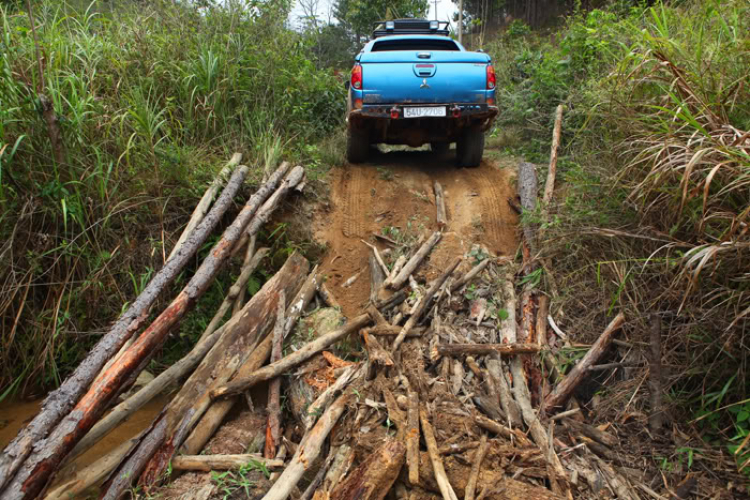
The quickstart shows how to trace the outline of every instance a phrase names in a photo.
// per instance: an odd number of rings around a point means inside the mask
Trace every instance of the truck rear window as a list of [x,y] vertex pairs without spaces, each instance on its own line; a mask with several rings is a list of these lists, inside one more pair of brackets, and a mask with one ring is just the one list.
[[390,51],[458,51],[460,50],[456,43],[450,40],[430,39],[403,39],[401,40],[387,40],[377,41],[372,47],[371,52]]

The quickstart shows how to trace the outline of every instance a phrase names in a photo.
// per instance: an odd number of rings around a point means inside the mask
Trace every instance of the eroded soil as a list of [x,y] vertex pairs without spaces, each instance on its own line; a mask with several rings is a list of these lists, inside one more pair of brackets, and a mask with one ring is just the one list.
[[[438,229],[433,184],[436,180],[442,185],[445,193],[448,224],[442,239],[430,256],[428,263],[419,270],[429,279],[434,278],[455,256],[467,253],[475,243],[483,245],[490,253],[499,256],[512,254],[517,246],[516,226],[517,217],[506,201],[515,195],[513,184],[515,168],[497,161],[485,159],[476,169],[457,169],[454,164],[454,151],[442,156],[428,151],[396,151],[375,153],[370,162],[360,165],[346,165],[331,171],[331,201],[329,210],[315,215],[315,238],[327,244],[328,250],[321,266],[329,287],[340,303],[346,317],[355,314],[368,299],[370,291],[368,260],[370,252],[362,239],[385,249],[374,237],[391,227],[410,234],[429,233]],[[362,270],[362,274],[351,286],[344,288],[344,284]]]

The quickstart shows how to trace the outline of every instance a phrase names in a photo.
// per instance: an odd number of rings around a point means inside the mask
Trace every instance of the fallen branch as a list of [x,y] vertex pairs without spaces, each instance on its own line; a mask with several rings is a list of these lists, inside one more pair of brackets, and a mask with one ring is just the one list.
[[267,468],[272,469],[283,468],[284,464],[284,460],[269,459],[257,454],[241,454],[239,455],[185,455],[177,456],[172,459],[171,464],[173,470],[205,471],[238,469],[253,463],[260,464]]
[[502,356],[508,356],[520,354],[530,354],[540,352],[540,347],[535,344],[437,344],[434,348],[438,356],[458,356],[470,354],[475,355],[479,355],[498,354]]
[[563,104],[557,106],[556,111],[556,116],[554,124],[553,137],[551,148],[550,160],[543,198],[543,204],[545,212],[545,219],[548,207],[552,199],[554,192],[558,151],[560,141],[562,121],[563,111]]
[[390,440],[362,461],[358,468],[354,470],[333,490],[330,496],[330,500],[382,500],[390,490],[404,464],[405,446],[400,440]]
[[321,417],[311,431],[307,433],[285,470],[263,498],[263,500],[286,500],[304,474],[315,462],[320,453],[323,444],[331,430],[343,413],[351,398],[351,394],[345,394],[338,398]]
[[433,429],[428,417],[427,411],[420,407],[419,414],[422,428],[430,459],[436,480],[444,500],[459,500],[451,485],[446,474],[438,448]]
[[354,378],[357,378],[363,374],[363,366],[352,365],[345,368],[337,380],[324,391],[320,395],[307,409],[307,413],[303,420],[304,430],[307,431],[313,427],[317,420],[317,416],[322,413],[329,404],[333,401],[334,397],[338,396]]
[[573,392],[580,382],[586,378],[589,367],[596,364],[612,342],[614,335],[624,323],[625,319],[624,315],[620,313],[613,319],[581,361],[565,377],[545,399],[542,408],[544,412],[549,413],[563,408],[568,399],[572,396]]
[[406,433],[407,447],[408,477],[411,484],[415,485],[419,484],[419,444],[420,438],[419,415],[419,396],[417,392],[409,391],[407,398],[407,435]]
[[469,272],[462,277],[452,283],[450,287],[450,291],[454,292],[458,290],[462,287],[467,284],[482,272],[488,265],[492,261],[489,259],[484,259],[470,270]]
[[[269,459],[276,457],[276,448],[280,442],[281,412],[280,394],[281,392],[281,380],[277,378],[270,381],[269,385],[267,410],[268,414],[268,422],[264,456]],[[283,290],[281,292],[278,300],[276,318],[272,342],[271,363],[278,362],[282,357],[282,351],[284,335],[284,325],[285,321],[284,316],[286,301]]]
[[443,189],[439,182],[435,181],[434,184],[434,192],[436,201],[436,205],[437,211],[436,218],[438,226],[443,231],[447,226],[447,216],[445,204],[445,199]]
[[368,314],[363,314],[349,321],[344,327],[319,337],[277,362],[271,364],[256,371],[246,378],[236,378],[231,382],[211,391],[211,397],[215,399],[220,397],[224,397],[239,393],[259,383],[276,377],[299,365],[321,351],[372,321]]
[[435,232],[406,263],[396,277],[391,281],[390,279],[385,281],[385,286],[392,289],[397,290],[403,287],[408,280],[408,277],[417,269],[420,264],[430,252],[440,239],[443,233]]
[[[250,265],[256,253],[257,234],[251,237],[247,245],[242,267],[243,269]],[[234,298],[234,303],[232,307],[233,314],[235,314],[241,310],[245,302],[245,295],[247,291],[246,287],[242,286],[238,291],[237,295]]]
[[467,485],[464,498],[466,500],[474,500],[474,497],[476,489],[476,485],[482,462],[489,448],[486,434],[481,435],[481,441],[479,447],[475,453],[471,471]]

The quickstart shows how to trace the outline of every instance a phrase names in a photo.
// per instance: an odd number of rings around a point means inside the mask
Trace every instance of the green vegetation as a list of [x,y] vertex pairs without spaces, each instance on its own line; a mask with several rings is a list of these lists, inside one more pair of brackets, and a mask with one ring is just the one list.
[[[643,5],[617,1],[602,9],[575,11],[560,29],[551,33],[532,31],[515,22],[486,47],[496,61],[502,117],[495,135],[506,129],[502,145],[544,166],[548,162],[554,107],[565,104],[563,143],[558,169],[559,196],[547,229],[543,252],[551,261],[560,296],[557,302],[568,317],[570,330],[592,336],[601,331],[608,317],[623,309],[629,320],[628,339],[648,343],[648,333],[657,317],[662,326],[670,411],[674,417],[696,418],[706,441],[728,447],[735,454],[739,466],[748,462],[748,416],[743,410],[750,388],[748,381],[749,274],[750,156],[750,75],[750,4],[742,0]],[[691,468],[694,453],[676,450],[671,461]]]

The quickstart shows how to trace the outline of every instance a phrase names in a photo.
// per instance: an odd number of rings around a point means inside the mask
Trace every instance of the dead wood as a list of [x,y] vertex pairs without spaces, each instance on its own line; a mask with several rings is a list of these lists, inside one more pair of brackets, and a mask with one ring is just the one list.
[[386,280],[385,286],[394,290],[402,288],[407,281],[409,276],[415,271],[441,238],[442,234],[441,232],[435,232],[404,265],[398,275],[392,280]]
[[[181,445],[187,434],[203,416],[211,403],[209,391],[214,386],[222,384],[234,374],[247,358],[247,353],[267,335],[274,323],[274,317],[281,290],[288,296],[294,295],[302,285],[302,279],[309,267],[307,260],[295,253],[287,261],[278,273],[261,288],[245,306],[241,312],[238,319],[231,327],[226,329],[223,335],[167,407],[165,413],[165,419],[168,423],[165,435],[148,435],[141,440],[139,447],[150,447],[157,441],[157,452],[149,454],[141,482],[147,485],[162,478],[170,460]],[[120,486],[127,487],[122,482]]]
[[270,469],[282,468],[284,465],[284,460],[270,459],[257,454],[243,454],[239,455],[182,455],[174,457],[171,462],[173,470],[182,470],[205,471],[238,469],[253,463],[261,464]]
[[[196,454],[200,452],[222,423],[224,419],[236,402],[236,399],[227,399],[219,401],[213,403],[201,418],[193,429],[181,448],[181,452],[188,455]],[[270,337],[265,340],[256,348],[254,352],[258,351],[266,346],[267,352],[266,358],[270,355],[271,345],[271,339]]]
[[345,394],[338,398],[321,417],[314,427],[306,435],[288,465],[276,482],[263,498],[263,500],[286,500],[305,472],[312,466],[319,455],[323,444],[331,430],[343,413],[351,398],[351,394]]
[[239,393],[263,381],[271,379],[285,373],[292,368],[307,360],[324,349],[371,322],[369,314],[363,314],[349,321],[344,327],[319,337],[277,362],[260,369],[246,377],[237,377],[229,383],[218,387],[211,391],[212,398],[224,397]]
[[481,415],[475,415],[474,418],[475,423],[480,427],[515,442],[522,447],[527,447],[531,446],[531,443],[522,431],[509,428],[490,419]]
[[458,290],[462,287],[467,284],[482,272],[487,266],[491,261],[490,259],[483,259],[480,263],[473,267],[470,271],[460,278],[452,283],[450,287],[450,291],[454,292]]
[[327,406],[345,389],[352,380],[358,378],[363,375],[364,371],[363,366],[352,365],[345,368],[337,380],[324,391],[320,395],[309,407],[303,421],[304,430],[307,431],[316,423],[318,415],[322,414]]
[[435,196],[437,213],[436,216],[438,226],[442,231],[446,228],[448,223],[445,202],[445,198],[444,194],[443,189],[439,182],[435,181],[434,184],[434,192]]
[[486,361],[489,378],[485,377],[490,383],[489,385],[494,391],[493,397],[500,402],[500,406],[507,419],[508,423],[511,427],[519,427],[522,422],[520,411],[517,404],[512,396],[510,385],[506,377],[505,371],[500,360],[501,359],[491,359]]
[[342,477],[347,474],[353,463],[355,456],[355,450],[347,444],[342,444],[336,451],[333,461],[327,472],[320,491],[325,494],[327,499],[332,490],[337,486]]
[[[537,206],[537,195],[538,191],[536,165],[526,162],[521,162],[518,168],[518,190],[524,214],[535,214]],[[524,238],[524,242],[529,248],[532,256],[536,256],[536,239],[537,225],[530,222],[522,222],[522,226]]]
[[467,485],[464,497],[465,500],[474,500],[475,490],[482,462],[487,452],[489,447],[486,434],[481,435],[481,441],[479,447],[475,453],[470,474]]
[[394,264],[389,274],[388,272],[386,279],[386,282],[392,282],[395,278],[400,272],[404,265],[407,261],[407,255],[400,255]]
[[406,451],[404,444],[398,440],[390,440],[364,460],[357,469],[353,470],[333,491],[330,496],[331,500],[381,500],[387,495],[396,479],[403,465]]
[[[201,336],[201,340],[213,334],[216,330],[231,306],[239,303],[241,292],[246,289],[246,284],[257,267],[270,250],[267,248],[262,248],[257,251],[249,262],[243,266],[240,275],[235,282],[230,288],[225,298],[206,329]],[[241,306],[237,311],[233,311],[233,316],[241,310]]]
[[387,275],[389,271],[377,248],[373,245],[363,240],[359,240],[371,249],[376,260],[376,261],[385,275]]
[[585,436],[606,446],[612,448],[616,448],[620,441],[614,436],[599,429],[593,426],[570,419],[565,421],[565,426],[567,427],[577,434]]
[[510,356],[520,354],[530,354],[540,352],[540,347],[535,344],[437,344],[434,348],[438,356],[460,356],[469,354],[476,355],[480,355],[497,354],[503,356]]
[[419,415],[419,396],[417,392],[408,391],[407,428],[407,433],[406,437],[408,469],[409,482],[413,485],[419,484],[419,446],[420,438]]
[[581,381],[585,379],[589,367],[596,364],[607,349],[611,343],[614,335],[620,328],[625,320],[624,314],[620,313],[614,318],[584,357],[571,371],[554,389],[552,393],[545,398],[542,408],[544,412],[549,413],[563,408],[565,404]]
[[661,323],[658,315],[654,314],[651,318],[650,345],[649,368],[649,391],[650,411],[648,421],[651,432],[655,435],[660,432],[663,425],[661,366]]
[[547,209],[553,197],[554,191],[558,154],[558,150],[560,142],[561,131],[563,111],[563,104],[557,106],[556,111],[556,116],[554,124],[553,136],[548,173],[543,196],[543,204],[546,218]]
[[311,482],[302,494],[299,500],[311,500],[313,497],[320,488],[336,456],[335,449],[331,449],[325,463],[320,468]]
[[376,337],[369,335],[367,328],[360,331],[361,336],[364,341],[369,360],[374,363],[381,366],[393,366],[394,362],[390,354],[378,341]]
[[452,487],[445,470],[442,459],[440,455],[432,426],[427,413],[425,409],[420,408],[419,412],[422,429],[430,460],[435,477],[437,483],[444,500],[459,500]]
[[56,163],[62,166],[65,162],[65,147],[62,138],[62,133],[59,120],[56,113],[53,101],[48,98],[45,94],[39,92],[38,97],[41,113],[47,125],[47,130]]
[[[377,325],[370,328],[366,328],[361,331],[369,335],[384,336],[398,336],[402,330],[402,327],[395,326],[388,324],[390,325]],[[407,337],[411,338],[415,338],[423,336],[427,328],[423,327],[414,327],[407,333]]]
[[[128,309],[101,339],[88,355],[58,389],[48,395],[39,413],[18,435],[5,449],[0,458],[0,488],[4,487],[13,477],[32,451],[32,445],[41,439],[47,437],[57,424],[66,416],[70,416],[70,412],[90,386],[110,358],[117,353],[133,334],[137,332],[147,318],[149,310],[159,295],[169,286],[211,234],[233,202],[233,198],[239,190],[247,173],[247,169],[237,169],[211,210],[187,240],[175,257],[171,259],[156,274]],[[276,186],[270,182],[255,194],[267,197]],[[14,490],[20,492],[20,480]],[[51,466],[50,471],[56,468]],[[53,441],[47,441],[52,445]]]
[[378,294],[382,287],[387,275],[382,269],[377,261],[376,257],[373,253],[369,258],[369,264],[371,280],[371,285],[370,302],[374,304],[378,299]]
[[435,295],[445,282],[455,270],[462,261],[462,257],[457,257],[453,262],[430,287],[420,301],[413,315],[409,318],[399,334],[394,341],[392,348],[392,352],[396,352],[406,336],[409,332],[416,324],[425,312],[427,311],[431,301]]
[[465,452],[465,451],[477,448],[481,443],[478,441],[465,441],[460,443],[453,443],[444,445],[439,448],[439,453],[442,455],[446,455],[457,454]]
[[343,311],[342,307],[325,283],[321,283],[318,292],[320,296],[323,300],[327,306],[335,309],[339,311]]
[[229,161],[214,179],[204,193],[197,205],[188,222],[171,252],[167,260],[171,259],[179,250],[192,232],[204,218],[208,212],[210,206],[223,183],[229,177],[231,172],[239,165],[242,158],[242,153],[234,153]]
[[[280,400],[281,384],[281,380],[277,378],[269,382],[267,411],[268,413],[268,422],[264,456],[269,459],[276,456],[276,449],[280,441],[281,429],[281,405]],[[286,299],[283,291],[281,291],[279,296],[276,315],[276,320],[272,342],[271,363],[278,362],[282,357],[282,351],[284,335],[284,327],[285,321],[284,314],[286,306]]]

